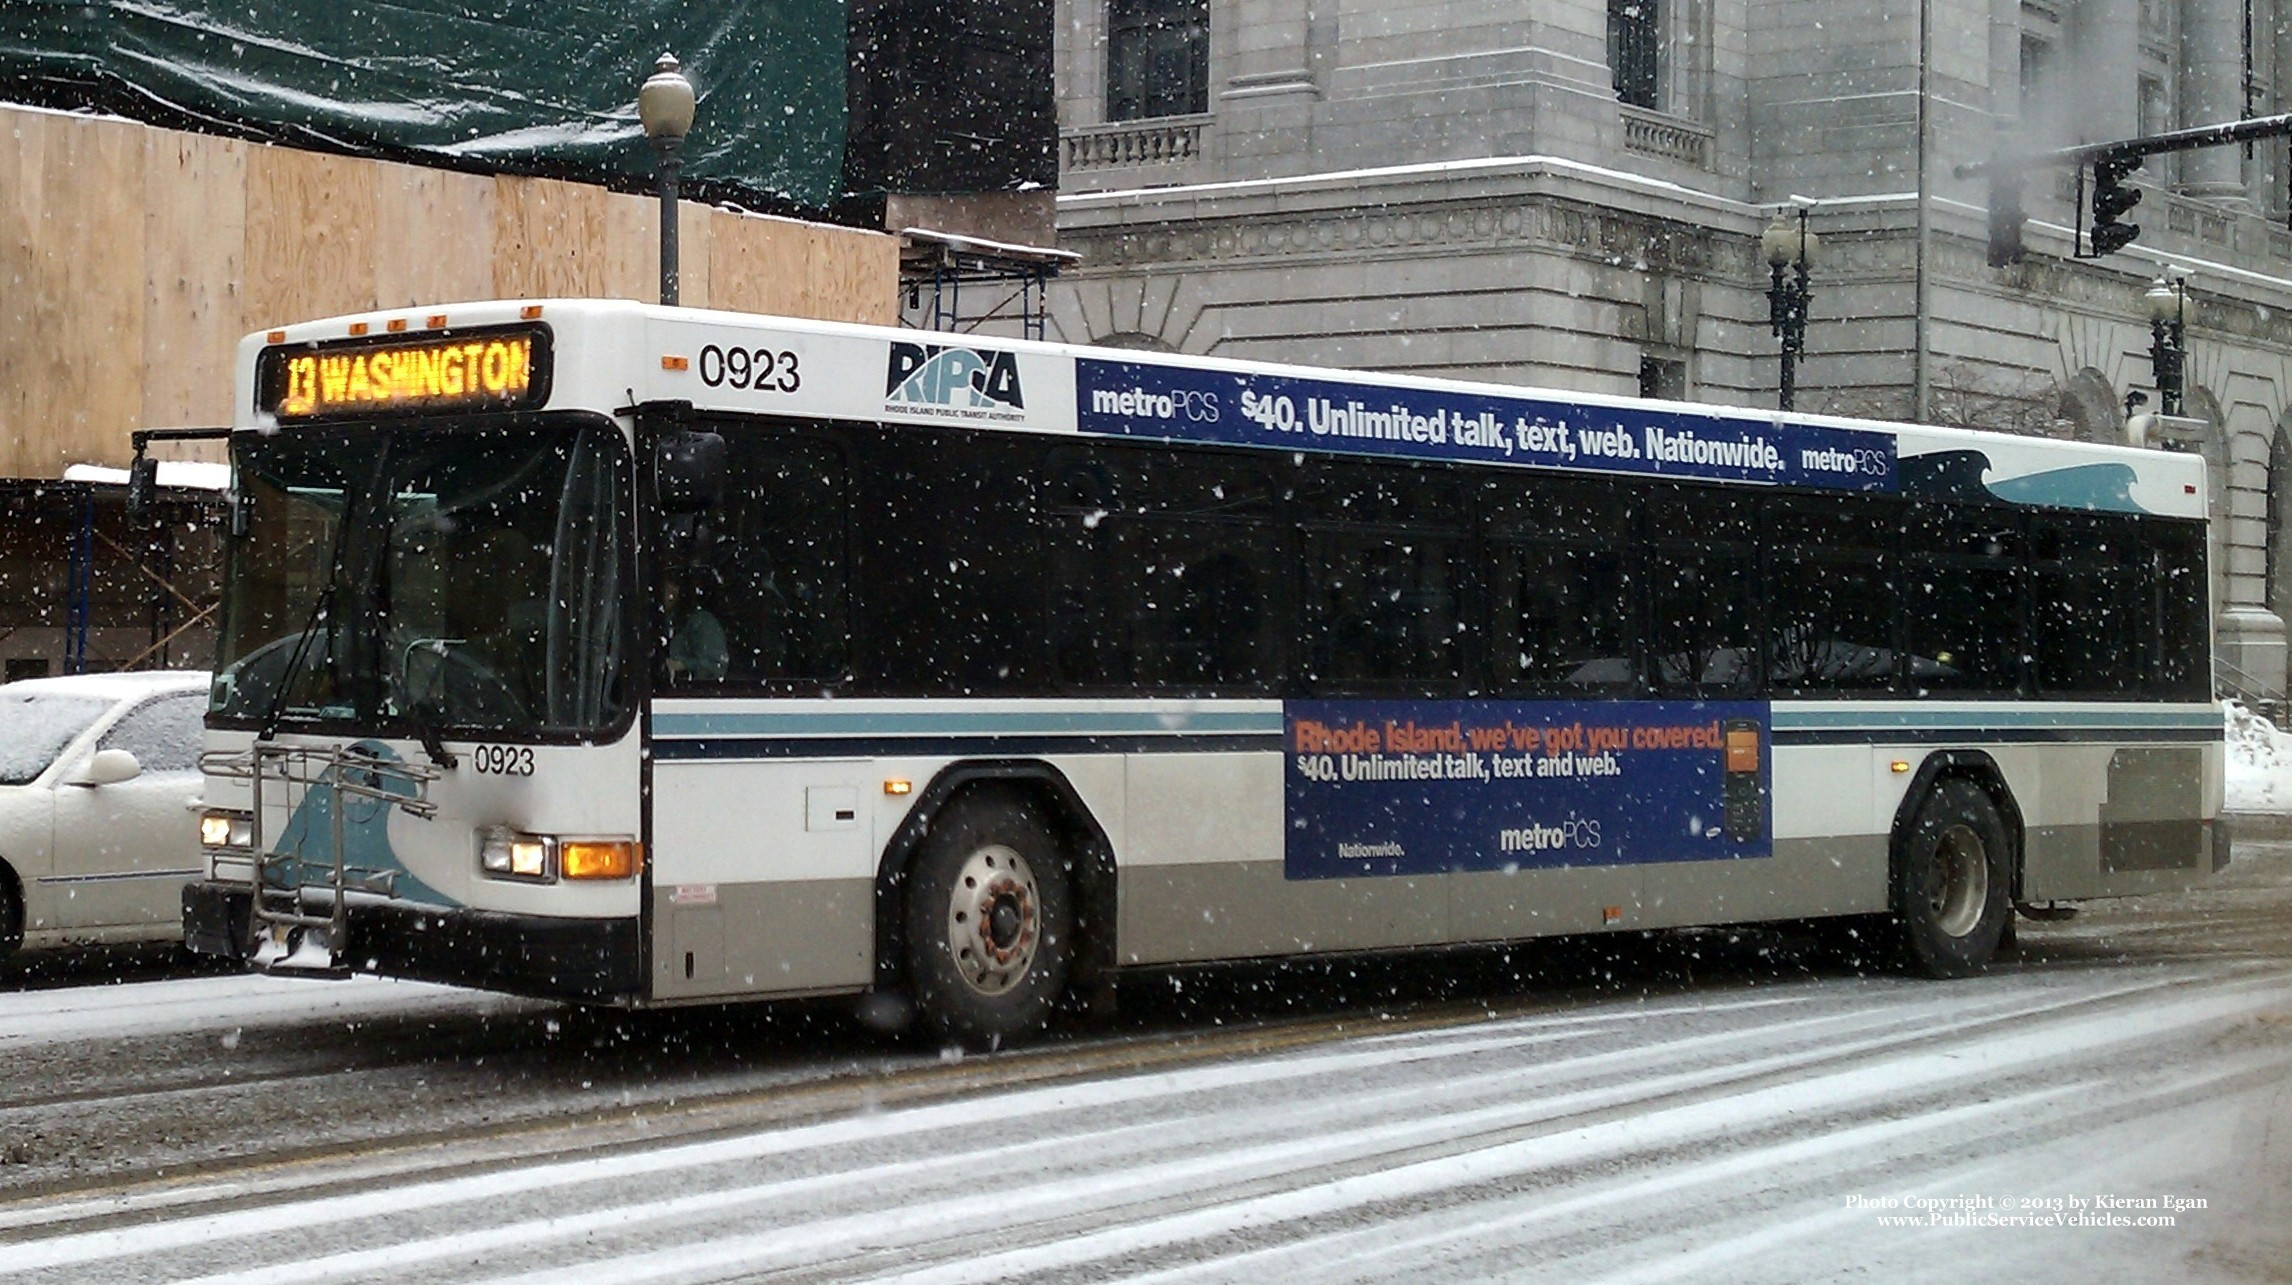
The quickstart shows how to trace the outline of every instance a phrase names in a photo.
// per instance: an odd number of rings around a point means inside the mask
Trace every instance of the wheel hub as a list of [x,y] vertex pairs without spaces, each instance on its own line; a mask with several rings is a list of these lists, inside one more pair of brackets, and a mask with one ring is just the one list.
[[1007,845],[991,844],[976,849],[963,863],[951,893],[947,921],[949,947],[959,973],[972,989],[983,995],[1001,994],[1022,983],[1033,965],[1040,934],[1040,906],[1035,875],[1025,859]]
[[1987,906],[1989,890],[1989,865],[1985,844],[1973,827],[1960,823],[1946,828],[1937,840],[1929,905],[1936,927],[1952,938],[1964,937],[1974,930]]

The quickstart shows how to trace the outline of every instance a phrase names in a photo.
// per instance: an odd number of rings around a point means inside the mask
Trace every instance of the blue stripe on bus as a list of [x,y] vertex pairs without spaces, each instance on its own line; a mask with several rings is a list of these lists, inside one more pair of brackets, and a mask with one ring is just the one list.
[[2059,727],[1991,728],[1975,730],[1940,727],[1927,728],[1772,730],[1772,740],[1779,746],[1831,745],[1898,745],[2093,744],[2158,743],[2191,744],[2223,741],[2222,729],[2108,727],[2099,729]]
[[1189,754],[1231,752],[1278,753],[1284,748],[1280,732],[1259,735],[1210,734],[1150,737],[1088,734],[1068,736],[940,736],[793,738],[655,738],[652,752],[657,761],[683,760],[890,757],[1002,757],[1095,754]]
[[[856,733],[832,736],[716,736],[654,737],[653,752],[658,760],[895,757],[1005,757],[1023,755],[1146,753],[1282,752],[1286,748],[1282,734],[1187,733],[1146,735],[1088,731],[1069,734],[996,735]],[[1777,746],[1904,744],[1942,745],[2215,743],[2223,738],[2220,729],[2115,727],[2107,728],[2025,727],[1980,729],[1927,728],[1774,730],[1770,735]]]
[[2137,710],[2082,711],[2018,708],[1972,711],[1917,709],[1881,710],[1775,710],[1771,716],[1772,726],[1778,731],[1854,731],[1878,734],[1904,730],[1959,731],[1977,734],[2000,731],[2035,730],[2101,733],[2164,730],[2222,736],[2225,723],[2217,712],[2192,713],[2177,711]]

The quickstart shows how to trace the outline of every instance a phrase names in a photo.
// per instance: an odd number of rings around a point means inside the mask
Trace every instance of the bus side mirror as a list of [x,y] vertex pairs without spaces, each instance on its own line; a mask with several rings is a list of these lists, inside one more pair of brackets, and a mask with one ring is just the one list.
[[713,432],[679,429],[668,432],[658,439],[655,456],[655,493],[661,512],[666,516],[697,515],[714,508],[718,501],[727,453],[725,439]]

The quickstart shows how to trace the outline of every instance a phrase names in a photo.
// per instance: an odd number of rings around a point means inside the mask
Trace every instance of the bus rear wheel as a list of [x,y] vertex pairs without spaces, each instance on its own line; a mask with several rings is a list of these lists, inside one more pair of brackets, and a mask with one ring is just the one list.
[[1899,845],[1893,873],[1894,924],[1904,964],[1913,972],[1933,978],[1960,978],[1984,971],[1997,952],[2011,913],[2010,841],[2002,818],[1986,790],[1960,778],[1940,782],[1924,801]]
[[935,821],[914,862],[905,905],[907,965],[919,1013],[935,1036],[966,1049],[989,1050],[1013,1044],[1044,1029],[1063,992],[1072,955],[1072,906],[1065,858],[1034,806],[1013,793],[988,790],[957,800]]

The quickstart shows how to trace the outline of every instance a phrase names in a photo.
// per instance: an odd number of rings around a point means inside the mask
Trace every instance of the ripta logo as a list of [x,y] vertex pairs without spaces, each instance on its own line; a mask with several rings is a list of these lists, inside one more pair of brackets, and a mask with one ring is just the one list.
[[1015,354],[900,342],[891,343],[886,396],[889,403],[981,410],[1002,409],[1023,410],[1023,399]]

